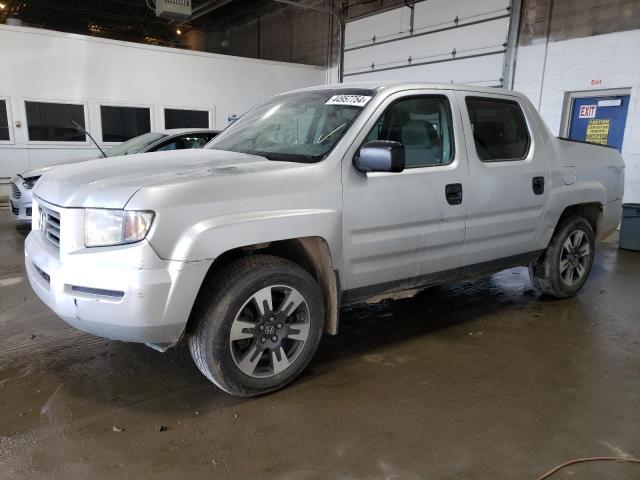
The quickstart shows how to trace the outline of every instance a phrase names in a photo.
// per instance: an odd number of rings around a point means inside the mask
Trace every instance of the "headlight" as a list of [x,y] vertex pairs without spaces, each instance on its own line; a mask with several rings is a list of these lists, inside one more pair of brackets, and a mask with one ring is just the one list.
[[41,176],[37,176],[33,177],[25,178],[22,184],[23,185],[25,189],[31,190],[34,186],[36,182],[40,177]]
[[154,216],[154,212],[148,211],[134,211],[99,209],[85,209],[85,247],[109,246],[133,243],[143,240],[146,236],[151,226]]

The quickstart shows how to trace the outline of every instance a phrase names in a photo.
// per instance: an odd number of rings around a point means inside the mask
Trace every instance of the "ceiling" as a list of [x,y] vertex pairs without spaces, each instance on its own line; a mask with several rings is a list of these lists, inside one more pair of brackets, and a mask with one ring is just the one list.
[[318,10],[332,8],[349,18],[394,5],[407,0],[297,0],[300,4],[315,7],[315,11],[285,4],[272,0],[192,0],[193,15],[189,20],[181,23],[155,16],[155,0],[0,0],[0,23],[20,22],[26,26],[132,42],[265,59],[326,66],[337,54],[336,48],[339,29],[332,16]]
[[21,20],[24,25],[55,30],[136,42],[179,47],[188,47],[183,40],[185,33],[194,29],[207,29],[214,25],[225,25],[244,15],[260,15],[274,9],[287,7],[268,0],[192,0],[192,8],[196,18],[182,25],[172,21],[156,17],[153,7],[155,0],[0,0],[0,24],[12,17]]

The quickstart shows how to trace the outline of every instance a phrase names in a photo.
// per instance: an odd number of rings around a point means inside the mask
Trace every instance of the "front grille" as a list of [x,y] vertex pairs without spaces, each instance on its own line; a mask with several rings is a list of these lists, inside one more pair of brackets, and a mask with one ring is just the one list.
[[11,182],[12,196],[12,198],[17,199],[19,199],[21,196],[21,192],[17,185],[15,183]]
[[55,246],[59,248],[61,227],[60,217],[59,213],[46,207],[40,206],[40,229],[44,237]]
[[11,207],[10,207],[13,214],[13,215],[18,216],[19,214],[19,210],[18,208],[13,206],[13,204],[11,204]]

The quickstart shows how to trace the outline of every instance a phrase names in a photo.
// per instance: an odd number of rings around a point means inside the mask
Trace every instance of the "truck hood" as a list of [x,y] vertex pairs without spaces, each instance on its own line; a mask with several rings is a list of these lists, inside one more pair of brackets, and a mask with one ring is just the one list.
[[169,183],[174,184],[200,177],[235,174],[250,171],[270,170],[288,167],[291,163],[270,161],[263,157],[249,154],[207,149],[185,150],[148,153],[99,159],[70,165],[59,165],[45,173],[35,185],[34,194],[39,198],[49,203],[63,207],[108,208],[122,209],[134,194],[142,188]]

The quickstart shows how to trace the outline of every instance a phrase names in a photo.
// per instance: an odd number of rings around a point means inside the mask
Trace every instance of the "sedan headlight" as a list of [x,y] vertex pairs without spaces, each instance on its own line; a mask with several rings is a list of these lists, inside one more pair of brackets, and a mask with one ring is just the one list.
[[24,188],[29,190],[33,189],[34,186],[37,181],[40,177],[41,176],[32,176],[34,177],[29,177],[24,179],[23,183]]
[[102,209],[85,209],[85,247],[109,246],[133,243],[143,240],[146,236],[151,226],[155,214],[151,211],[133,211]]

